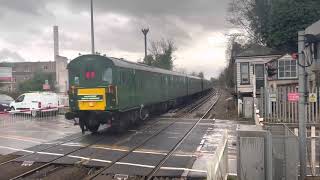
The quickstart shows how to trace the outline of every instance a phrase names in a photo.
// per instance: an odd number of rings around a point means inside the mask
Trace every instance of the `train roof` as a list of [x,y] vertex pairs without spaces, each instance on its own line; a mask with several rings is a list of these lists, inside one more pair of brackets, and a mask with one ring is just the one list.
[[182,73],[177,72],[159,68],[150,66],[145,64],[139,63],[134,62],[126,60],[122,58],[109,57],[105,56],[97,55],[84,55],[79,57],[88,56],[97,56],[105,58],[112,61],[114,65],[119,67],[135,69],[140,70],[159,73],[165,74],[169,74],[179,76],[183,76],[196,79],[202,79],[196,76],[193,76]]

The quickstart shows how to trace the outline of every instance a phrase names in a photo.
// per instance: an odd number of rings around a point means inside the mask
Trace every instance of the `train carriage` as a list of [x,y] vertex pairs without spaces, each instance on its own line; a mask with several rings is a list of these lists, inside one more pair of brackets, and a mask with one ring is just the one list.
[[203,84],[204,80],[197,77],[185,75],[181,73],[175,72],[115,58],[96,55],[83,55],[73,60],[68,64],[69,80],[69,98],[71,111],[65,115],[69,120],[78,116],[81,128],[84,132],[86,128],[92,132],[96,132],[101,124],[108,124],[116,131],[124,130],[128,124],[143,120],[148,117],[149,114],[157,111],[164,112],[187,97],[207,90]]

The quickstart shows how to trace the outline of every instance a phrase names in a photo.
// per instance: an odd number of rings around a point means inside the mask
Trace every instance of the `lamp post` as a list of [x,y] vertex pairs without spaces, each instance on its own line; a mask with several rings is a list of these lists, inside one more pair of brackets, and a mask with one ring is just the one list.
[[149,31],[149,28],[144,28],[146,29],[142,29],[142,32],[144,36],[145,48],[145,59],[147,56],[147,35]]
[[95,54],[95,50],[94,35],[94,28],[93,13],[93,0],[90,1],[91,9],[91,46],[92,46],[91,48],[92,54]]

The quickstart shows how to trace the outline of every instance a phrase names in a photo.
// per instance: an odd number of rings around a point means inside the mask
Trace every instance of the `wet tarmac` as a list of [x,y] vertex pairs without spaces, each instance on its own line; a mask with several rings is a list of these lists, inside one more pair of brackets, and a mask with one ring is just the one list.
[[[16,162],[27,162],[46,163],[51,162],[65,166],[79,164],[86,167],[108,167],[102,174],[109,175],[120,174],[144,176],[149,174],[157,165],[174,147],[184,136],[197,120],[196,118],[191,119],[183,118],[178,119],[165,117],[152,119],[141,126],[131,128],[128,132],[121,134],[112,134],[103,129],[99,134],[90,134],[82,135],[78,126],[74,126],[72,122],[65,120],[63,116],[40,118],[30,118],[6,115],[0,116],[0,154],[4,155],[10,153],[14,156],[21,156]],[[156,176],[187,177],[206,177],[207,169],[208,164],[214,155],[223,138],[226,129],[228,132],[229,167],[232,174],[236,169],[235,164],[236,146],[236,130],[237,124],[246,124],[249,122],[240,122],[229,120],[203,119],[162,166]],[[142,146],[138,145],[147,140]],[[99,175],[97,179],[105,177]],[[150,139],[147,139],[151,136],[155,136]],[[130,152],[133,148],[134,152]]]
[[65,120],[64,116],[60,115],[51,117],[39,118],[33,118],[29,116],[23,115],[16,115],[2,114],[0,117],[0,155],[5,155],[14,152],[41,144],[61,138],[80,132],[79,127],[73,125],[73,122]]

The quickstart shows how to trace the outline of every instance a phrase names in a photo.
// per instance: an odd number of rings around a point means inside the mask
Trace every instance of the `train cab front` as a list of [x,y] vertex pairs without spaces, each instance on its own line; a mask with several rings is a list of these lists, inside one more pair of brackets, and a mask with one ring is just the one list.
[[65,114],[66,118],[69,119],[79,118],[79,124],[83,133],[87,130],[92,132],[96,132],[99,128],[100,124],[104,124],[111,123],[112,112],[110,110],[115,108],[114,98],[115,100],[115,88],[112,84],[107,87],[87,88],[71,87],[69,95],[70,101],[71,112]]

